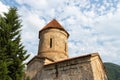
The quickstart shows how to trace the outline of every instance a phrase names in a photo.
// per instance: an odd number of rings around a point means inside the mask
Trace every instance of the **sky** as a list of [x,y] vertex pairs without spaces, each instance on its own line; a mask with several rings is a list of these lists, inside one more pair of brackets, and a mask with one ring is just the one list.
[[0,0],[0,14],[3,15],[3,12],[8,12],[8,10],[10,6],[15,7],[17,7],[20,18],[22,21],[22,26],[23,24],[21,35],[22,39],[22,43],[24,44],[26,51],[27,49],[27,54],[31,55],[27,61],[28,61],[38,53],[38,40],[39,42],[38,34],[39,30],[45,26],[45,25],[53,19],[55,19],[67,30],[70,35],[68,41],[68,46],[69,58],[74,57],[91,53],[99,53],[101,57],[104,62],[114,62],[112,63],[120,64],[120,0]]

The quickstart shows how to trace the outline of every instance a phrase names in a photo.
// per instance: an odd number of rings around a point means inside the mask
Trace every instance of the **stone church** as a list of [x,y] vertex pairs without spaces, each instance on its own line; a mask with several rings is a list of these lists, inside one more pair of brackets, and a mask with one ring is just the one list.
[[26,76],[30,78],[30,80],[108,80],[107,77],[105,69],[102,61],[98,53],[93,53],[72,58],[68,58],[68,41],[69,33],[54,19],[50,22],[44,27],[39,31],[39,43],[38,54],[27,63],[27,65]]

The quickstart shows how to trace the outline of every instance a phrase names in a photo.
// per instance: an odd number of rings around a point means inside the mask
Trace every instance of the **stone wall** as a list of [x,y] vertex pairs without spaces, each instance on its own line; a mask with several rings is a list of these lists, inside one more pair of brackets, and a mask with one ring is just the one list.
[[95,56],[97,57],[92,57],[91,60],[91,65],[93,73],[94,79],[95,80],[107,80],[106,70],[105,69],[104,65],[101,61],[100,56]]
[[39,35],[40,39],[39,44],[38,55],[41,57],[46,57],[53,60],[53,61],[57,61],[68,58],[68,48],[67,37],[67,33],[61,30],[57,29],[49,29],[42,31]]
[[40,58],[37,56],[36,56],[30,61],[29,62],[27,65],[26,78],[28,77],[32,80],[37,80],[35,79],[36,77],[36,73],[37,75],[40,70],[41,72],[44,64],[45,59],[44,58]]
[[97,56],[86,56],[88,57],[77,58],[63,61],[47,65],[44,65],[44,67],[41,72],[37,72],[42,74],[37,74],[38,77],[34,80],[107,80],[106,75],[106,74],[103,67],[101,66],[104,66],[98,63],[101,62],[100,58]]

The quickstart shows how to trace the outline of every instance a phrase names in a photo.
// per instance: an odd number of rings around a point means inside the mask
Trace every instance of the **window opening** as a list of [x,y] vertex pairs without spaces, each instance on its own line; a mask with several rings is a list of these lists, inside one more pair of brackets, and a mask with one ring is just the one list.
[[65,53],[66,51],[66,42],[65,44]]
[[52,38],[50,38],[50,48],[52,48]]

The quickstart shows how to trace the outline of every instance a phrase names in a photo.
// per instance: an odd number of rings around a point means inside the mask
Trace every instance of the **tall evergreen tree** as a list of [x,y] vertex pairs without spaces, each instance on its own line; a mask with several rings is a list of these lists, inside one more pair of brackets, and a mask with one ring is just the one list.
[[[0,63],[0,68],[1,70],[4,66],[3,72],[8,79],[3,79],[6,80],[22,80],[23,78],[24,73],[24,69],[25,65],[24,66],[23,61],[25,61],[28,57],[28,55],[26,55],[26,50],[24,50],[24,47],[21,42],[21,38],[20,34],[21,28],[22,27],[21,22],[17,13],[17,9],[15,8],[10,8],[8,13],[4,13],[4,17],[0,17],[0,60],[2,63],[1,65]],[[0,74],[2,74],[1,71]]]
[[[6,53],[7,49],[6,48],[7,45],[6,44],[7,42],[5,36],[4,37],[6,29],[5,27],[6,25],[4,18],[1,16],[0,17],[0,80],[11,80],[10,76],[7,74],[9,73],[8,66],[9,66],[11,61],[9,59],[7,54]],[[5,28],[5,29],[4,29],[4,28]]]

